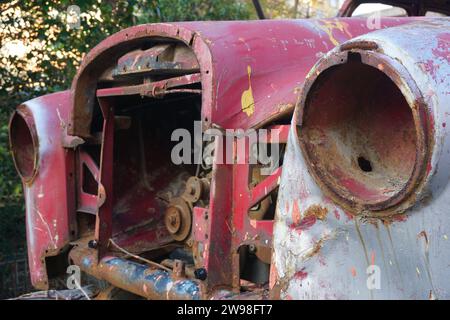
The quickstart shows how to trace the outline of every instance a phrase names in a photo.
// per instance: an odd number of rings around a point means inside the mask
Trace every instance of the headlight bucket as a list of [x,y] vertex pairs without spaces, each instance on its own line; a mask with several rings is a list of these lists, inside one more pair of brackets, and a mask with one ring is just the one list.
[[15,110],[10,119],[9,126],[9,138],[11,151],[14,163],[17,171],[24,183],[31,183],[37,173],[38,168],[39,152],[38,139],[34,119],[30,111],[25,106],[21,105]]

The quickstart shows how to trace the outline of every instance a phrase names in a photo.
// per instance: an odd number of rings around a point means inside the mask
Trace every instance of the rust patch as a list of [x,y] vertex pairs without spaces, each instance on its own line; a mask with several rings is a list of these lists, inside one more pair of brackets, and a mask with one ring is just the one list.
[[309,228],[315,224],[317,220],[325,220],[328,213],[327,209],[319,205],[313,205],[308,208],[304,213],[302,218],[300,220],[300,214],[298,210],[297,202],[294,202],[294,206],[292,215],[293,219],[293,222],[290,228],[294,228],[296,232],[300,233],[305,230]]
[[424,238],[426,246],[428,246],[428,237],[426,231],[424,231],[424,230],[420,232],[417,236],[418,239],[422,237]]
[[371,50],[377,50],[378,48],[378,44],[374,42],[365,40],[366,41],[357,41],[346,43],[340,46],[340,50],[342,51],[346,51],[354,49]]
[[320,252],[321,248],[322,248],[325,241],[329,239],[327,238],[323,238],[314,243],[314,244],[311,251],[307,253],[304,257],[305,260],[310,258],[314,256]]
[[395,222],[403,222],[407,221],[407,215],[405,214],[399,214],[389,217],[382,217],[381,219],[382,223],[386,226],[388,226]]
[[312,216],[320,220],[325,220],[328,213],[328,210],[325,208],[319,205],[311,205],[304,213],[304,218]]

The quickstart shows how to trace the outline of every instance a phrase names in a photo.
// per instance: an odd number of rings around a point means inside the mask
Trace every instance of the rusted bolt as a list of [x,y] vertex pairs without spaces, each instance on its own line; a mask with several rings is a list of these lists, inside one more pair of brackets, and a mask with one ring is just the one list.
[[169,207],[166,212],[165,221],[166,227],[170,233],[175,234],[180,229],[181,225],[181,214],[180,210],[176,207]]
[[207,272],[205,268],[197,268],[199,269],[195,269],[194,274],[195,278],[199,280],[206,280],[207,276]]
[[183,278],[185,275],[185,265],[183,261],[175,259],[173,265],[173,274],[175,278]]
[[98,246],[98,242],[95,240],[90,240],[88,243],[88,247],[92,249],[96,249]]
[[186,183],[186,187],[183,196],[187,201],[194,203],[198,201],[204,194],[207,189],[209,188],[208,185],[207,179],[200,179],[197,177],[193,176],[188,179]]

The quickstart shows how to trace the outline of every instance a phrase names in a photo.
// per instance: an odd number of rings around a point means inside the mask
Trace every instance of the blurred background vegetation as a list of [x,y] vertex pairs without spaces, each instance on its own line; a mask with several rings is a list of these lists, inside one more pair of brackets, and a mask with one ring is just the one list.
[[[129,26],[145,23],[172,21],[211,20],[237,20],[256,19],[257,15],[251,0],[112,0],[57,1],[36,0],[20,1],[0,2],[0,263],[12,253],[25,252],[25,222],[21,183],[16,174],[9,151],[8,134],[8,120],[12,111],[18,104],[38,96],[68,88],[75,73],[84,55],[94,46],[109,35]],[[268,18],[297,18],[315,16],[331,16],[335,14],[339,0],[259,0]],[[80,9],[80,27],[71,29],[67,22],[69,5],[77,5]]]

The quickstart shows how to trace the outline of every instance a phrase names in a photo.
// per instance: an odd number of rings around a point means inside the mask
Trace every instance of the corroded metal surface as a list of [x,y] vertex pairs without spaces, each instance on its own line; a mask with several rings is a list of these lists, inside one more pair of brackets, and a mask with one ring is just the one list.
[[[449,63],[450,22],[447,18],[381,30],[354,39],[337,48],[322,58],[309,74],[293,119],[281,180],[274,231],[274,251],[270,285],[273,297],[287,299],[420,299],[449,299],[450,285],[449,241],[450,227],[449,204],[450,142],[448,138],[450,70]],[[358,108],[352,107],[361,91],[356,82],[369,79],[364,68],[354,67],[363,64],[370,66],[370,70],[380,74],[380,81],[367,88]],[[320,109],[321,117],[316,119],[306,110],[311,104]],[[397,174],[401,176],[397,191],[386,190]],[[353,71],[347,83],[332,82],[341,78],[346,71]],[[331,162],[325,165],[320,158],[311,157],[310,152],[317,152]],[[370,171],[367,163],[360,164],[357,160],[362,154],[370,164]],[[334,113],[341,105],[342,100],[349,110]],[[338,194],[337,187],[346,188],[346,194]],[[370,205],[371,199],[382,200],[378,205]],[[349,118],[354,127],[344,128]],[[320,84],[331,90],[320,92]],[[355,135],[354,128],[359,128],[359,141]],[[405,102],[393,96],[398,94],[404,97]],[[367,112],[365,103],[373,108]],[[323,166],[321,175],[315,171]],[[317,212],[311,219],[310,211]],[[371,191],[362,194],[362,189]],[[347,182],[353,178],[352,186]],[[395,202],[384,202],[392,198]],[[372,130],[367,131],[360,124]],[[333,86],[342,90],[334,91]],[[332,167],[342,169],[342,173]]]
[[167,271],[153,268],[135,262],[112,256],[107,256],[98,261],[96,250],[88,249],[77,249],[72,250],[70,256],[74,263],[79,266],[82,270],[96,277],[96,278],[105,280],[117,287],[149,299],[170,300],[168,299],[183,300],[198,300],[201,296],[199,281],[188,279],[174,279]]
[[[202,119],[206,128],[214,124],[227,128],[244,128],[258,126],[267,123],[283,114],[291,113],[295,103],[297,89],[302,85],[302,80],[318,58],[343,41],[371,31],[364,19],[343,19],[275,21],[205,22],[153,24],[136,26],[120,31],[102,42],[87,54],[73,83],[71,89],[74,107],[68,131],[71,135],[84,137],[89,136],[89,128],[95,96],[95,85],[98,79],[119,57],[158,37],[164,37],[175,42],[184,43],[192,48],[198,60],[202,77],[203,97]],[[249,80],[251,85],[255,109],[250,115],[242,111],[241,94],[249,87]],[[381,19],[381,28],[406,23],[411,20],[399,18]]]
[[65,91],[30,100],[19,107],[18,112],[25,114],[24,118],[28,125],[33,130],[32,134],[35,146],[35,164],[36,170],[30,179],[23,179],[24,194],[26,205],[26,223],[27,243],[30,273],[32,283],[37,289],[48,290],[48,281],[45,257],[57,255],[64,249],[72,238],[76,229],[74,213],[75,201],[74,197],[75,179],[75,152],[71,149],[64,149],[62,145],[64,140],[71,105],[69,101],[69,92]]
[[[437,134],[429,128],[437,128],[436,117],[430,119],[430,102],[416,103],[409,122],[403,108],[369,140],[379,142],[373,149],[378,152],[394,143],[399,146],[376,159],[364,154],[363,165],[376,171],[382,163],[389,163],[390,173],[387,177],[369,180],[358,171],[360,179],[353,175],[344,184],[336,182],[336,168],[345,173],[350,166],[342,164],[339,149],[347,136],[355,147],[362,143],[359,138],[367,135],[380,114],[366,106],[364,114],[339,129],[334,148],[322,148],[316,131],[330,141],[329,129],[337,117],[323,121],[319,115],[310,112],[304,123],[306,135],[296,130],[302,111],[297,112],[293,128],[288,125],[300,90],[307,90],[315,81],[314,71],[308,74],[315,62],[336,46],[354,37],[371,31],[364,19],[326,19],[320,20],[229,22],[206,22],[142,25],[126,29],[104,40],[87,55],[69,91],[26,102],[36,126],[38,169],[31,182],[25,184],[28,241],[33,285],[44,288],[47,283],[45,257],[57,254],[67,248],[68,242],[88,235],[93,241],[71,251],[73,261],[87,272],[129,291],[148,298],[194,298],[219,297],[218,289],[223,289],[227,298],[236,295],[247,283],[242,278],[242,253],[250,252],[268,270],[273,243],[276,249],[272,283],[283,296],[301,297],[301,292],[290,293],[286,284],[293,283],[292,274],[299,279],[306,279],[308,275],[292,253],[310,245],[303,258],[312,263],[334,237],[330,234],[306,239],[299,237],[333,219],[348,217],[351,224],[356,210],[383,212],[395,208],[401,213],[420,197],[414,191],[426,186],[437,165],[436,154]],[[196,129],[190,127],[195,120],[201,120],[203,129],[270,129],[264,143],[286,144],[289,132],[290,150],[282,165],[267,176],[257,176],[246,152],[244,161],[236,164],[223,161],[228,157],[235,158],[240,141],[235,137],[230,151],[222,140],[213,141],[214,161],[200,177],[198,167],[174,165],[171,160],[171,133],[180,126],[195,134]],[[443,67],[436,67],[434,58],[421,61],[423,68],[418,71],[407,65],[399,69],[399,49],[390,44],[395,35],[380,31],[387,39],[361,38],[356,42],[347,42],[321,62],[318,68],[347,56],[347,52],[361,52],[365,63],[379,69],[379,62],[407,98],[405,105],[394,89],[386,109],[413,105],[411,101],[428,92],[416,77],[422,73],[437,77],[429,88],[441,88]],[[159,270],[121,258],[109,244],[112,239],[133,254],[145,254],[163,260],[180,248],[189,253],[189,259],[170,258],[171,274],[163,268]],[[444,59],[449,54],[445,36],[439,45],[434,44],[433,54]],[[282,194],[279,202],[277,231],[273,242],[273,207],[277,194]],[[382,28],[412,23],[413,19],[382,19]],[[345,90],[345,81],[334,92],[332,82],[323,81],[330,96]],[[406,120],[402,131],[390,136],[389,131],[396,128],[398,118]],[[319,163],[313,178],[307,172],[316,170],[302,159],[307,153],[309,161]],[[320,100],[310,102],[319,109],[328,108],[330,104]],[[368,181],[374,186],[367,193],[358,186]],[[348,104],[348,114],[358,110],[358,104]],[[439,29],[430,22],[419,28]],[[334,169],[320,159],[333,159]],[[345,201],[349,192],[356,195],[351,201]],[[328,186],[326,197],[318,188]],[[274,131],[280,131],[280,141],[275,139]],[[284,219],[283,209],[293,218]],[[394,191],[378,190],[396,186]],[[331,216],[330,205],[337,208]],[[303,154],[300,149],[299,136],[302,140]],[[367,79],[378,80],[367,73]],[[388,92],[392,87],[379,87]],[[396,216],[383,222],[402,218]],[[344,75],[339,80],[351,80]],[[281,175],[284,179],[279,189]]]

